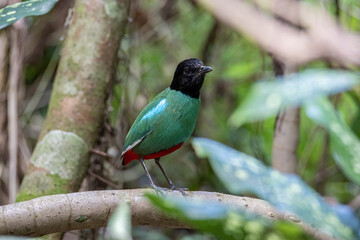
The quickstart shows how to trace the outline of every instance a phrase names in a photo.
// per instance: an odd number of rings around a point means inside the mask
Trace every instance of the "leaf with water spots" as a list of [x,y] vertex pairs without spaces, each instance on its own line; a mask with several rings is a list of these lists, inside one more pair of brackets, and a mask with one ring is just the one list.
[[217,239],[228,240],[239,239],[251,239],[255,240],[270,239],[286,239],[298,240],[312,239],[297,226],[288,222],[280,221],[275,223],[259,216],[246,212],[241,209],[219,202],[210,202],[205,200],[195,199],[191,197],[182,198],[166,197],[154,194],[146,194],[150,201],[164,213],[179,219],[189,225],[206,233],[213,235]]
[[[235,194],[248,193],[252,193],[269,202],[279,210],[282,211],[291,212],[307,223],[326,233],[333,235],[340,239],[355,239],[353,231],[356,230],[343,223],[333,209],[323,200],[321,196],[304,183],[297,175],[280,173],[278,171],[266,166],[258,160],[250,156],[235,150],[218,142],[204,138],[193,138],[192,143],[198,156],[209,158],[212,168],[228,189]],[[355,214],[351,214],[349,218],[356,220]],[[360,228],[359,223],[356,228]]]
[[309,101],[306,105],[306,113],[312,120],[326,128],[329,131],[331,140],[331,148],[334,158],[343,171],[346,175],[346,176],[359,185],[360,185],[360,142],[356,135],[352,131],[340,117],[328,99],[324,98],[320,98],[313,101]]
[[316,98],[320,96],[334,94],[344,91],[360,83],[359,75],[353,72],[337,70],[308,70],[303,72],[289,75],[284,77],[280,77],[273,81],[262,81],[256,84],[250,89],[250,93],[241,105],[235,111],[230,118],[230,123],[234,126],[239,126],[246,122],[257,121],[274,115],[284,109],[298,106],[310,99]]
[[28,16],[34,16],[41,15],[45,14],[51,10],[58,1],[59,0],[30,0],[22,2],[21,2],[7,6],[4,8],[0,9],[0,29],[4,28],[12,24],[21,18]]

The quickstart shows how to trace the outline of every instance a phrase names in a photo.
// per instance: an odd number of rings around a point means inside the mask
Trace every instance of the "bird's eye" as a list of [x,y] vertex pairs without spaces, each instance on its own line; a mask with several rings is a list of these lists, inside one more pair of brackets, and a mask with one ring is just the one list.
[[189,68],[185,67],[183,73],[184,71],[184,75],[187,76],[191,75],[191,70]]

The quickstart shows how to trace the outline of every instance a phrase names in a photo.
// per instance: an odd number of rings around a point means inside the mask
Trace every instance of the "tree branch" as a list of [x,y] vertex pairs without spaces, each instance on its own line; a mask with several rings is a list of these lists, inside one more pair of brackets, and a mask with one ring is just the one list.
[[[170,228],[189,228],[186,225],[168,216],[165,216],[155,209],[144,196],[144,193],[154,191],[149,189],[134,189],[132,190],[118,190],[96,191],[54,195],[41,197],[27,201],[6,205],[0,207],[0,235],[17,235],[30,236],[34,237],[52,233],[61,232],[77,229],[105,227],[109,218],[114,211],[117,205],[122,202],[129,202],[131,207],[132,215],[132,221],[134,225],[145,225],[158,226]],[[220,202],[241,208],[272,220],[286,220],[294,223],[300,226],[311,235],[318,239],[325,239],[329,240],[333,238],[306,224],[291,214],[277,212],[270,204],[265,201],[258,199],[224,194],[213,192],[189,192],[189,197],[214,202]],[[179,197],[183,197],[179,192],[170,192],[165,194]]]
[[[198,0],[217,18],[222,22],[253,39],[261,48],[273,55],[282,62],[286,62],[289,65],[302,65],[315,60],[322,59],[334,62],[340,65],[355,65],[360,66],[360,35],[347,31],[337,24],[326,12],[311,5],[297,1],[279,0],[255,0],[253,1],[265,10],[270,10],[275,17],[243,0],[228,0],[225,5],[222,0]],[[280,18],[294,25],[286,24],[278,18]]]

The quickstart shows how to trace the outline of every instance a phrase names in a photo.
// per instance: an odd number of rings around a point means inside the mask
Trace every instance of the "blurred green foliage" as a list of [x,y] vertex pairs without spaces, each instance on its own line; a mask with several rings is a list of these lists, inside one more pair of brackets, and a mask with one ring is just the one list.
[[247,97],[241,105],[236,110],[230,119],[230,124],[239,127],[244,123],[250,121],[257,121],[275,115],[279,112],[290,107],[297,107],[306,101],[310,101],[311,99],[326,95],[335,94],[348,89],[360,83],[359,79],[360,75],[349,71],[329,70],[307,70],[297,74],[293,74],[283,77],[278,77],[275,81],[265,80],[253,85]]
[[312,239],[305,234],[304,234],[300,228],[288,222],[283,221],[275,223],[236,208],[220,203],[209,202],[182,198],[181,199],[166,197],[165,198],[160,195],[148,194],[147,196],[153,204],[169,215],[177,218],[204,232],[212,235],[217,239],[222,239],[226,240],[237,239],[267,240],[276,239],[304,239]]
[[331,103],[325,98],[321,98],[314,101],[309,101],[306,105],[306,111],[308,116],[316,122],[321,125],[325,127],[329,131],[331,139],[331,145],[334,158],[338,164],[343,170],[346,175],[353,181],[359,185],[360,185],[360,143],[358,138],[346,124],[342,118],[337,114],[334,108]]
[[108,227],[110,234],[109,240],[132,240],[132,236],[131,215],[131,210],[129,204],[130,203],[121,203],[112,215],[109,221],[108,226]]
[[340,239],[354,239],[354,232],[360,227],[359,223],[354,215],[349,216],[350,221],[357,222],[354,230],[344,224],[332,208],[322,198],[322,197],[310,188],[297,176],[293,174],[284,174],[274,169],[265,166],[258,160],[250,156],[230,148],[222,144],[212,140],[204,138],[196,138],[191,141],[199,157],[208,157],[214,170],[221,181],[223,181],[231,193],[235,194],[254,193],[262,199],[266,200],[279,210],[289,212],[294,214],[302,220],[319,229]]

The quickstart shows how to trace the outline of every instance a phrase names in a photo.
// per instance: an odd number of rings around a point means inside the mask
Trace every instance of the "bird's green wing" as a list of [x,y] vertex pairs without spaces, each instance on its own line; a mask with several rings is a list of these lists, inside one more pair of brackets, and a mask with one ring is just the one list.
[[165,110],[166,106],[166,97],[171,89],[167,88],[155,97],[141,112],[136,119],[128,133],[125,141],[123,150],[121,155],[123,156],[125,153],[133,148],[147,137],[152,131],[156,125],[160,113]]

